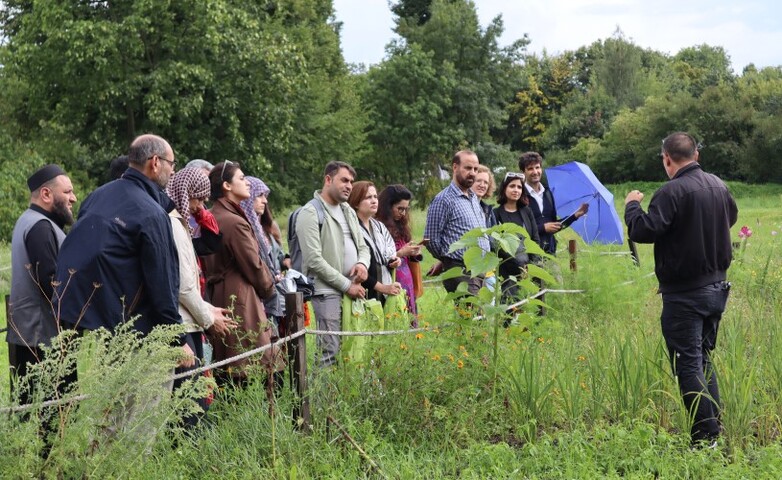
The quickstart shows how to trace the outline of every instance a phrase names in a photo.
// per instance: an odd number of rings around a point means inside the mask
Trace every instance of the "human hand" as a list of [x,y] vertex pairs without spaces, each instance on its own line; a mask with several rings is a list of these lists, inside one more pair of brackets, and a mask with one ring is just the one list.
[[587,213],[589,209],[589,207],[588,203],[583,203],[579,208],[574,214],[575,218],[579,218]]
[[375,287],[376,290],[386,295],[398,295],[401,291],[401,284],[397,282],[391,284],[384,284],[378,283]]
[[365,298],[366,293],[364,288],[358,283],[351,283],[347,291],[345,292],[350,298],[355,299],[361,298],[361,299]]
[[230,310],[218,307],[212,307],[212,317],[214,321],[211,327],[209,327],[208,331],[211,335],[220,336],[224,336],[230,333],[230,330],[237,328],[238,326],[237,322],[230,317]]
[[366,266],[360,263],[356,263],[351,269],[349,273],[349,277],[352,278],[354,283],[360,283],[366,280],[368,276],[368,272]]
[[419,255],[421,250],[422,246],[411,243],[408,243],[397,251],[397,257],[413,257]]
[[389,262],[387,266],[392,269],[398,268],[401,264],[401,259],[397,257],[395,258],[394,258],[390,261]]
[[559,222],[548,222],[544,224],[544,229],[546,233],[556,233],[561,230],[561,223]]
[[625,199],[625,205],[626,205],[631,202],[636,201],[640,203],[643,199],[644,198],[644,194],[637,190],[632,190],[634,191],[629,192]]
[[184,352],[184,358],[180,359],[177,365],[183,368],[191,368],[195,366],[195,356],[193,351],[188,344],[184,344],[182,348]]

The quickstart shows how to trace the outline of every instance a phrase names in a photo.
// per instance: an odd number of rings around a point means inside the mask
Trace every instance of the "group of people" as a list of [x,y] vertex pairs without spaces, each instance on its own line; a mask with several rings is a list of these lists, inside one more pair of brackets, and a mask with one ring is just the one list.
[[[95,190],[83,202],[75,224],[71,208],[77,200],[67,174],[57,165],[48,165],[29,177],[30,207],[19,217],[12,238],[12,285],[8,340],[16,373],[23,376],[28,365],[40,360],[40,345],[48,342],[64,326],[79,330],[112,329],[129,320],[142,335],[158,325],[185,323],[180,369],[193,368],[204,356],[204,339],[209,337],[218,360],[271,341],[284,306],[278,286],[284,270],[295,267],[314,282],[312,305],[319,330],[341,331],[343,295],[354,299],[374,298],[381,301],[404,292],[414,322],[417,311],[416,299],[420,294],[422,249],[427,248],[437,261],[430,274],[457,267],[463,275],[443,281],[446,290],[453,293],[461,282],[475,295],[485,279],[465,272],[464,249],[451,251],[449,247],[471,229],[511,222],[524,228],[523,240],[535,241],[547,254],[556,254],[556,233],[567,226],[558,216],[552,192],[541,183],[543,158],[535,151],[521,154],[518,172],[507,172],[499,186],[494,209],[487,202],[495,190],[494,175],[471,150],[458,151],[452,158],[452,182],[430,202],[422,240],[413,241],[409,213],[413,194],[402,185],[389,185],[381,191],[370,181],[355,181],[356,171],[347,163],[332,160],[324,168],[322,189],[290,217],[288,240],[295,239],[298,259],[285,255],[281,235],[268,204],[269,188],[261,179],[245,176],[237,162],[225,161],[213,166],[200,159],[175,172],[176,159],[169,143],[153,134],[136,137],[127,153],[127,168],[115,167],[119,178]],[[736,221],[737,207],[721,180],[700,170],[696,140],[679,131],[663,140],[663,165],[671,180],[654,197],[646,214],[639,205],[644,195],[634,190],[627,197],[625,218],[632,241],[655,243],[655,264],[663,299],[662,328],[686,406],[694,412],[693,440],[712,439],[719,435],[719,397],[715,375],[709,359],[730,286],[724,279],[731,260],[730,228]],[[505,255],[499,269],[505,299],[517,295],[514,278],[522,276],[528,263],[537,260],[527,253],[522,240],[517,253]],[[319,365],[332,366],[339,357],[339,335],[318,335]],[[278,350],[268,349],[259,363],[272,375],[284,366]],[[247,378],[246,360],[232,366],[226,375],[239,382]],[[490,238],[480,237],[477,244],[485,251],[492,249]],[[585,203],[570,217],[575,220],[589,212]]]

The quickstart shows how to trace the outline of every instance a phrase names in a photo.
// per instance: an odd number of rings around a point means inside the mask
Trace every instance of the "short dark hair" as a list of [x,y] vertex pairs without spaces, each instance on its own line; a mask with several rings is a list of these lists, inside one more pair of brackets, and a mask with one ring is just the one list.
[[121,177],[127,169],[129,164],[128,155],[121,155],[111,160],[110,165],[110,180],[115,180]]
[[474,151],[470,150],[461,150],[457,152],[456,152],[452,158],[452,165],[460,165],[461,161],[461,157],[465,155],[472,155],[477,157],[477,155]]
[[240,169],[239,163],[226,160],[217,164],[209,173],[210,187],[210,200],[214,201],[224,196],[224,193],[222,185],[224,181],[230,181],[235,175],[236,171]]
[[144,134],[136,138],[131,144],[128,153],[128,158],[129,164],[135,165],[142,168],[148,160],[155,155],[161,157],[165,156],[168,144],[164,139],[158,136],[150,134]]
[[346,162],[338,161],[331,161],[327,163],[324,169],[324,176],[333,177],[339,170],[344,168],[348,170],[355,179],[356,175],[356,172],[354,168]]
[[662,142],[662,150],[675,162],[692,159],[695,155],[698,149],[698,143],[693,136],[685,132],[674,132],[665,138]]
[[524,182],[521,178],[512,176],[506,176],[499,186],[497,196],[497,202],[500,207],[504,205],[508,201],[508,197],[506,196],[505,191],[507,187],[512,181],[517,180],[521,181],[522,185],[522,190],[521,195],[517,203],[517,207],[521,208],[529,205],[529,198]]
[[528,166],[536,164],[542,164],[543,160],[542,156],[538,152],[530,151],[522,154],[521,155],[518,160],[519,169],[523,172]]

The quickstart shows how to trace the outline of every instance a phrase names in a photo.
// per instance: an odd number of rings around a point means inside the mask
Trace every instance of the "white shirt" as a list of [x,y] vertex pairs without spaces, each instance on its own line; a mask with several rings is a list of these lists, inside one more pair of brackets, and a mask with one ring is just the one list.
[[542,183],[539,183],[540,191],[536,192],[529,184],[525,183],[525,186],[529,195],[537,202],[540,212],[544,211],[543,210],[543,195],[546,190]]

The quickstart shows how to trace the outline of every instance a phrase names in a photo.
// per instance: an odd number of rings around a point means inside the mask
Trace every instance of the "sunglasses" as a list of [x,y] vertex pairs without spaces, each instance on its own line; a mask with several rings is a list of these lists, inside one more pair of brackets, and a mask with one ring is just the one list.
[[222,181],[226,181],[226,179],[224,177],[225,170],[227,165],[233,165],[234,163],[229,160],[224,160],[222,168],[220,177]]
[[525,176],[523,173],[513,172],[507,172],[503,181],[507,181],[509,178],[516,179],[520,179],[523,183],[525,180]]

